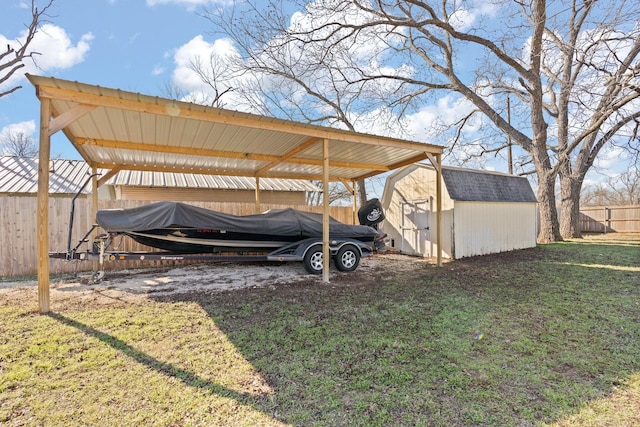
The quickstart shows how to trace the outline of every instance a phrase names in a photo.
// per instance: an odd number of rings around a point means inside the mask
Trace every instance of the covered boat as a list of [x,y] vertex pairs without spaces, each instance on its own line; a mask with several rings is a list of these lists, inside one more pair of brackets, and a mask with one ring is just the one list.
[[[189,254],[237,251],[267,251],[310,238],[322,238],[322,215],[293,209],[271,210],[261,214],[238,216],[214,211],[178,202],[160,202],[128,209],[99,210],[96,217],[98,225],[112,235],[127,235],[139,243],[175,253]],[[383,235],[372,226],[345,224],[331,218],[329,228],[330,239],[350,239],[374,246],[381,242]]]

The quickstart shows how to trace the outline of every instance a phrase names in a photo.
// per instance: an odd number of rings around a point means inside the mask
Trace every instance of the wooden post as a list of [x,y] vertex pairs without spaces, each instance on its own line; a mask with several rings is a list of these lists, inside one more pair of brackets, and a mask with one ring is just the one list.
[[439,154],[435,156],[436,158],[436,195],[437,217],[437,266],[440,267],[442,266],[442,156],[443,155]]
[[348,191],[349,191],[352,197],[352,224],[358,224],[357,212],[356,210],[357,200],[356,181],[354,180],[351,181],[351,184],[344,179],[341,178],[340,180]]
[[323,141],[323,214],[323,282],[329,283],[329,266],[330,262],[329,249],[329,215],[330,217],[329,208],[329,140],[325,138]]
[[352,180],[352,185],[351,189],[352,197],[352,220],[354,225],[355,225],[359,224],[359,220],[357,216],[357,182],[356,180]]
[[[92,195],[91,216],[91,220],[90,225],[94,224],[96,220],[96,215],[99,207],[98,204],[98,192],[99,188],[98,171],[96,166],[92,166]],[[96,271],[100,268],[98,261],[92,261],[92,270]],[[98,232],[97,229],[93,231],[92,236],[91,235],[92,241],[97,236]]]
[[261,212],[260,190],[260,180],[259,176],[255,176],[255,213],[258,214]]
[[37,214],[37,235],[38,273],[38,292],[39,310],[42,314],[50,312],[50,301],[49,254],[49,178],[50,144],[49,124],[51,117],[51,104],[49,98],[42,98],[40,106],[39,156],[38,173]]

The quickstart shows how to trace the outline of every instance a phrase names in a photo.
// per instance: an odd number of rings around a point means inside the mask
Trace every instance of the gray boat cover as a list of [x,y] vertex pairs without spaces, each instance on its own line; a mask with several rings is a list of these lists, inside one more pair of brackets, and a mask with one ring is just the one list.
[[[129,209],[117,209],[101,210],[97,212],[96,218],[98,225],[108,232],[121,232],[153,230],[176,226],[204,229],[224,230],[226,231],[281,236],[322,237],[322,214],[299,211],[291,208],[275,210],[271,210],[261,214],[238,216],[214,211],[178,202],[159,202]],[[330,234],[331,238],[346,237],[371,237],[377,235],[377,230],[369,226],[345,224],[330,218]]]

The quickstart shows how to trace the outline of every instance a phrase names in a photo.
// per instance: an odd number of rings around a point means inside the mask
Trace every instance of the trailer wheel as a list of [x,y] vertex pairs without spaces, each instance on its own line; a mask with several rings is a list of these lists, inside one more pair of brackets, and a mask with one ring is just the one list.
[[354,271],[358,267],[360,259],[360,254],[358,250],[354,246],[350,245],[346,245],[341,248],[336,255],[335,260],[336,267],[339,271],[348,272]]
[[323,252],[322,247],[315,246],[307,251],[304,257],[303,262],[304,267],[307,272],[311,274],[321,274],[323,270]]

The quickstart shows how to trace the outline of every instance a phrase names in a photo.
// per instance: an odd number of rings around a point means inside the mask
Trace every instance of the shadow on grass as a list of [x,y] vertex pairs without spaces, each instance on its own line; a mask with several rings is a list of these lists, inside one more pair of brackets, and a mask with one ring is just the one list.
[[185,384],[190,387],[207,390],[209,392],[224,397],[233,399],[242,404],[247,404],[251,405],[256,399],[255,395],[240,393],[218,384],[212,382],[200,377],[193,373],[157,359],[132,347],[124,341],[106,333],[100,331],[90,326],[57,313],[49,313],[46,315],[67,326],[73,327],[86,334],[97,339],[107,345],[127,356],[137,363],[141,364],[166,376],[176,378]]
[[586,402],[603,397],[640,369],[640,341],[639,275],[614,269],[586,267],[572,262],[597,265],[604,263],[596,254],[605,254],[612,263],[632,267],[640,266],[640,251],[629,254],[627,247],[599,246],[585,253],[582,245],[565,244],[451,262],[445,268],[422,270],[407,278],[378,281],[357,276],[357,282],[350,282],[348,274],[332,284],[279,285],[275,290],[259,289],[175,297],[198,302],[243,355],[255,367],[275,391],[275,402],[270,404],[282,420],[291,424],[354,425],[530,425],[557,420],[578,411]]

